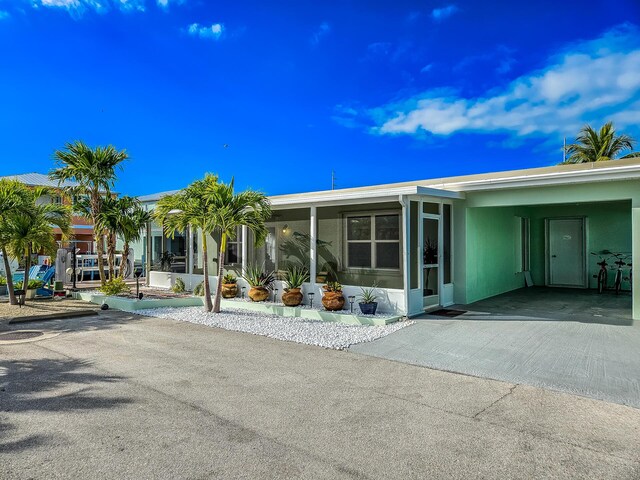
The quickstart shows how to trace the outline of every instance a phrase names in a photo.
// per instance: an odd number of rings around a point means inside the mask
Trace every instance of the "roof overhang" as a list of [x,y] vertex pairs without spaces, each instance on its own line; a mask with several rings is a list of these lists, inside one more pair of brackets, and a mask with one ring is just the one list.
[[281,209],[294,206],[300,208],[310,206],[322,206],[352,204],[384,202],[391,201],[399,201],[402,196],[416,196],[414,195],[451,199],[464,199],[464,193],[455,191],[444,190],[430,187],[416,186],[405,186],[386,189],[366,189],[351,191],[340,191],[316,192],[270,197],[269,198],[271,205],[274,209]]

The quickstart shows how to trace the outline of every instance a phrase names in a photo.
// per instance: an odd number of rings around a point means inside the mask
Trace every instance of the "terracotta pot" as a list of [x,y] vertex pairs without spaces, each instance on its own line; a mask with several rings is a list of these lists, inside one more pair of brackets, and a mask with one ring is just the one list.
[[326,310],[331,311],[335,311],[342,310],[345,303],[345,299],[342,292],[324,291],[322,299],[322,303]]
[[294,289],[289,289],[282,294],[282,301],[284,305],[293,307],[297,306],[301,304],[303,299],[303,295],[300,288],[292,288]]
[[237,295],[238,290],[237,285],[236,283],[228,284],[223,283],[222,286],[221,293],[223,298],[235,298]]
[[255,302],[259,302],[267,300],[269,296],[269,290],[265,287],[251,287],[248,293],[250,299]]

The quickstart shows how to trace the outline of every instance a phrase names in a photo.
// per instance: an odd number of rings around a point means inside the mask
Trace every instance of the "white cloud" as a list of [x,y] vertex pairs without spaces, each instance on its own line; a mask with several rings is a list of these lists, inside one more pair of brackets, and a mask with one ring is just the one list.
[[[146,8],[145,5],[145,0],[32,0],[32,4],[34,8],[42,7],[63,9],[68,11],[72,16],[77,18],[82,16],[88,10],[92,10],[98,13],[105,13],[114,10],[125,12],[144,12]],[[170,0],[157,0],[157,4],[162,8],[166,8]],[[171,0],[171,3],[181,4],[185,0]]]
[[194,23],[189,26],[187,31],[190,35],[205,39],[219,40],[223,34],[225,30],[224,25],[220,23],[216,23],[209,26],[204,26],[197,23]]
[[431,17],[436,21],[442,21],[450,17],[459,11],[459,9],[455,4],[451,4],[446,6],[432,10]]
[[331,26],[326,22],[322,22],[316,31],[315,31],[310,40],[312,45],[317,46],[321,39],[325,36],[331,31]]
[[180,5],[184,4],[186,0],[156,0],[156,4],[160,7],[164,9],[168,9],[168,7],[172,4]]
[[369,112],[379,125],[371,131],[380,134],[420,134],[426,132],[437,135],[447,135],[462,131],[484,133],[507,132],[513,135],[573,134],[585,123],[600,124],[609,119],[615,120],[620,127],[640,124],[640,33],[634,25],[623,25],[594,40],[575,44],[549,59],[546,68],[523,75],[501,88],[493,89],[484,96],[469,98],[452,91],[429,90],[418,96],[376,108]]

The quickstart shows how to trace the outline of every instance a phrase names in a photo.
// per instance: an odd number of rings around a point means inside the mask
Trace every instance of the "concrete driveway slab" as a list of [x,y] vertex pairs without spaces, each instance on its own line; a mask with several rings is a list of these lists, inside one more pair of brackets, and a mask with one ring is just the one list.
[[[583,409],[583,398],[548,391],[549,419],[543,406],[532,412],[531,405],[540,402],[541,390],[411,366],[378,358],[330,350],[163,319],[135,318],[116,311],[93,318],[52,321],[45,325],[61,334],[40,342],[0,347],[0,478],[84,478],[598,478],[633,479],[640,475],[640,410],[589,400],[590,415],[560,416],[559,409]],[[591,426],[593,433],[581,443],[577,437]]]

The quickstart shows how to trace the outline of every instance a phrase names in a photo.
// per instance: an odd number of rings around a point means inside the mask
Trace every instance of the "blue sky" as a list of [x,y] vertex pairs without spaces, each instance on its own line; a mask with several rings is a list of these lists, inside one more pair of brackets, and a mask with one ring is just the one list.
[[331,188],[331,170],[336,172],[338,188],[552,164],[561,160],[562,137],[572,139],[582,124],[614,120],[620,130],[640,138],[640,3],[636,0],[580,1],[341,1],[303,2],[299,1],[109,0],[0,0],[0,175],[50,170],[52,151],[77,138],[93,145],[110,143],[127,150],[131,157],[120,176],[117,190],[133,195],[180,188],[209,170],[227,180],[234,175],[239,188],[250,186],[272,194]]

